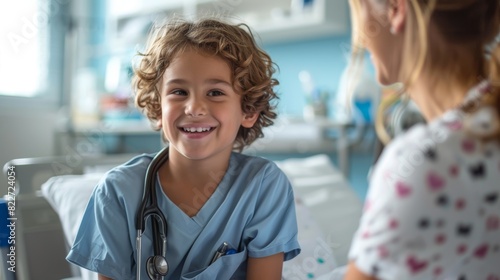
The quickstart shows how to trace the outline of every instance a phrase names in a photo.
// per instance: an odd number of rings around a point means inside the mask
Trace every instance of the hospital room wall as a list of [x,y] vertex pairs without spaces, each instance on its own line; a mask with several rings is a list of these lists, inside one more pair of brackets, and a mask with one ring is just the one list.
[[[54,153],[54,143],[55,139],[53,131],[56,129],[56,124],[61,117],[54,108],[44,108],[27,106],[11,107],[0,105],[0,140],[0,167],[10,160],[15,158],[32,157],[52,156]],[[0,195],[6,194],[8,187],[6,178],[2,175],[0,182]]]
[[[278,66],[278,70],[276,76],[280,83],[278,87],[278,93],[280,97],[279,106],[280,113],[285,115],[302,116],[304,108],[306,104],[306,94],[302,88],[299,78],[300,71],[309,71],[316,87],[320,90],[328,93],[329,97],[327,104],[328,109],[333,108],[340,78],[347,64],[349,55],[350,35],[340,35],[304,41],[300,41],[263,45],[264,49],[269,53],[273,60]],[[333,114],[333,110],[329,110],[329,116]]]
[[[70,93],[65,85],[70,85],[69,69],[63,69],[62,65],[68,66],[75,62],[67,63],[64,59],[65,50],[61,41],[65,41],[64,31],[66,27],[62,24],[51,24],[49,31],[61,35],[55,36],[50,36],[51,48],[47,55],[51,61],[50,65],[59,67],[50,67],[47,80],[56,80],[50,84],[50,91],[41,93],[40,97],[30,98],[17,97],[9,98],[2,98],[0,104],[0,168],[10,160],[17,158],[53,156],[55,154],[56,132],[68,119],[67,108],[61,107],[69,99]],[[55,15],[51,18],[50,23],[63,23],[69,9],[85,13],[86,5],[84,1],[73,1],[67,6],[68,2],[50,0],[45,2],[53,4]],[[0,181],[0,196],[7,192],[7,180],[2,174]]]

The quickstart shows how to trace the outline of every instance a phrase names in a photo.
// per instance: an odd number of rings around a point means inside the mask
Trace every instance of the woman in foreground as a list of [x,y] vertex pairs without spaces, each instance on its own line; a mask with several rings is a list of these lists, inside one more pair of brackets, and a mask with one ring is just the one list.
[[353,241],[349,257],[350,261],[345,279],[460,279],[489,280],[500,279],[500,81],[499,77],[500,49],[495,40],[500,28],[500,0],[350,0],[353,17],[353,46],[355,63],[362,55],[361,49],[369,50],[380,83],[386,85],[402,82],[404,92],[416,103],[427,121],[427,125],[418,125],[388,145],[378,162],[370,179],[370,189],[366,200],[365,211]]

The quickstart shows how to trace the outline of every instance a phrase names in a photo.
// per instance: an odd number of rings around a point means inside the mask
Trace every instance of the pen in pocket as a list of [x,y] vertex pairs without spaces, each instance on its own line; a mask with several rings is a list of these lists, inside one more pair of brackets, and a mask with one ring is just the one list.
[[215,253],[210,263],[211,264],[213,264],[216,260],[225,255],[228,255],[236,253],[236,250],[231,248],[227,242],[223,242],[219,247]]

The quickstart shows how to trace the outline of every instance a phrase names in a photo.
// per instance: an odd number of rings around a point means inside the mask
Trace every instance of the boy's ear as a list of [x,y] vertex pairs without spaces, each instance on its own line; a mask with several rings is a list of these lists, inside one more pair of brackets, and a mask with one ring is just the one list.
[[253,126],[257,120],[260,114],[260,112],[256,112],[252,113],[248,113],[244,114],[243,119],[241,125],[246,128],[250,128],[253,127]]

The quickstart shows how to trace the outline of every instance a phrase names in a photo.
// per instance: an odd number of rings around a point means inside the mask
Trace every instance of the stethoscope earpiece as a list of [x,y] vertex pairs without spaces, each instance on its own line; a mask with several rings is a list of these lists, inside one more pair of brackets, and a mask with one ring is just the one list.
[[168,271],[168,264],[166,260],[163,256],[156,255],[156,256],[149,257],[147,261],[147,272],[150,279],[156,279],[157,275],[162,277],[167,275]]

